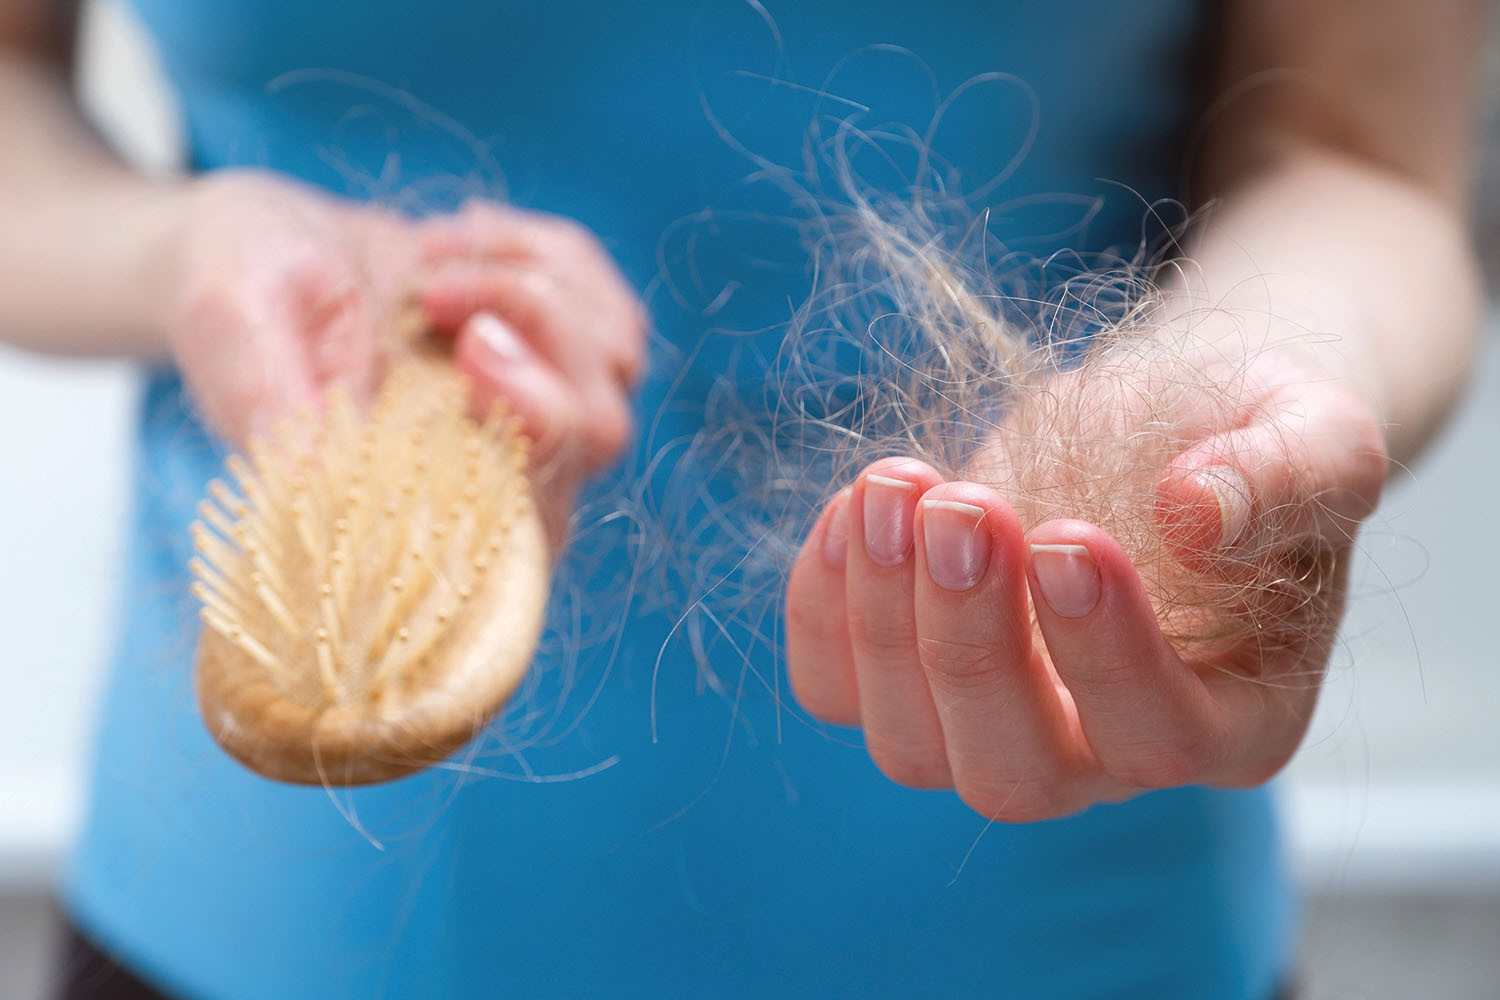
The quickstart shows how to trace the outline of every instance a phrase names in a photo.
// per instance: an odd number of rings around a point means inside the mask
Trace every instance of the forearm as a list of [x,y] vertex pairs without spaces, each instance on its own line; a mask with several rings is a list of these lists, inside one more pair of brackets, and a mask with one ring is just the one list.
[[167,254],[181,199],[181,185],[149,180],[132,172],[112,156],[80,116],[70,96],[65,70],[44,58],[0,47],[0,119],[5,131],[5,152],[0,162],[0,337],[24,348],[60,354],[165,355],[163,304],[169,295]]
[[1232,192],[1209,215],[1188,247],[1187,264],[1171,282],[1198,314],[1210,307],[1233,321],[1205,326],[1213,337],[1238,339],[1247,350],[1287,351],[1310,360],[1319,371],[1342,380],[1370,406],[1385,428],[1386,446],[1394,461],[1410,461],[1437,429],[1463,383],[1476,343],[1482,308],[1481,281],[1458,209],[1404,177],[1343,155],[1309,148],[1289,153]]
[[1226,5],[1215,86],[1194,155],[1199,198],[1210,206],[1185,251],[1194,268],[1185,270],[1177,286],[1191,290],[1194,305],[1223,304],[1245,332],[1272,331],[1278,343],[1268,349],[1312,358],[1314,377],[1324,374],[1343,381],[1371,410],[1383,427],[1387,451],[1398,462],[1411,460],[1438,427],[1462,384],[1480,324],[1483,294],[1465,224],[1481,46],[1487,7],[1481,0],[1360,0],[1238,0]]

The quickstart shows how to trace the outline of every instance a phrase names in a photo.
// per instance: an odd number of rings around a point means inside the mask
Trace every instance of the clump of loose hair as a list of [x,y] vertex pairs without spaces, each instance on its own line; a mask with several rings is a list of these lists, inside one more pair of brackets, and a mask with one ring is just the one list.
[[[835,211],[824,200],[807,231],[816,290],[789,320],[775,353],[725,372],[709,396],[710,425],[689,444],[693,508],[722,532],[730,557],[715,547],[678,546],[676,571],[686,575],[689,606],[680,626],[705,667],[723,642],[748,663],[746,643],[777,642],[773,616],[796,553],[822,507],[872,461],[897,454],[925,461],[947,479],[980,482],[1004,494],[1027,529],[1054,518],[1076,518],[1099,525],[1118,540],[1140,572],[1165,635],[1187,659],[1207,669],[1254,670],[1229,651],[1287,649],[1328,632],[1328,591],[1337,567],[1326,545],[1305,552],[1287,544],[1298,505],[1256,509],[1236,542],[1192,548],[1162,532],[1175,516],[1161,488],[1174,460],[1198,442],[1248,424],[1266,387],[1256,380],[1254,339],[1245,318],[1241,350],[1224,351],[1225,312],[1166,288],[1184,266],[1172,226],[1159,245],[1140,245],[1131,256],[1029,258],[1009,252],[989,235],[986,217],[955,196],[871,194],[843,185]],[[685,521],[662,536],[691,540],[705,532],[700,521]],[[1215,341],[1202,338],[1199,321],[1214,313]],[[716,474],[732,483],[715,496],[705,482]],[[1267,683],[1313,683],[1283,673]]]

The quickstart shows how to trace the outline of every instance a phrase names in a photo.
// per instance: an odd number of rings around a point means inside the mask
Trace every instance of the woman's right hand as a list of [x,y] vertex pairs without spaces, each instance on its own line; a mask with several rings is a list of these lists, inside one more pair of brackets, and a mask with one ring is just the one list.
[[163,320],[166,339],[205,421],[236,446],[276,418],[318,403],[331,383],[343,382],[358,401],[370,397],[382,367],[380,331],[404,308],[417,304],[437,332],[454,336],[456,362],[473,381],[476,412],[503,395],[524,421],[549,493],[567,507],[579,480],[617,458],[631,426],[628,396],[642,366],[645,323],[642,307],[598,242],[573,222],[477,202],[454,214],[419,221],[331,196],[263,172],[227,171],[194,180],[174,206],[175,228],[167,258],[173,293]]

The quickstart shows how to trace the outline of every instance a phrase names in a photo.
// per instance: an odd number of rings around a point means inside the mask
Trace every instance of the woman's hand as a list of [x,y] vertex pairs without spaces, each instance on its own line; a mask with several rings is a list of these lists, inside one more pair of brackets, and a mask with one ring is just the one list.
[[170,256],[175,294],[166,318],[167,341],[207,422],[234,443],[301,406],[316,406],[330,384],[341,381],[360,400],[369,398],[380,373],[386,334],[402,308],[420,307],[437,333],[454,336],[457,364],[473,381],[476,413],[502,395],[523,418],[548,485],[565,501],[580,479],[616,458],[631,427],[628,394],[643,362],[644,312],[600,245],[579,227],[564,220],[474,202],[459,213],[416,222],[265,174],[229,171],[196,180],[177,206],[178,225]]
[[235,445],[300,407],[315,407],[331,383],[341,380],[358,400],[368,399],[375,385],[379,365],[377,327],[396,313],[414,257],[415,233],[402,220],[266,174],[227,172],[194,180],[176,204],[176,236],[169,249],[174,298],[169,302],[165,326],[169,348],[206,423]]
[[626,444],[632,424],[629,396],[644,370],[646,313],[597,238],[569,219],[475,201],[455,215],[432,217],[419,227],[416,299],[437,332],[455,335],[457,363],[474,382],[476,407],[482,412],[495,397],[504,397],[523,418],[549,479],[572,484],[614,460]]
[[1189,784],[1246,785],[1266,781],[1291,757],[1306,730],[1344,604],[1349,556],[1358,524],[1373,509],[1385,477],[1387,456],[1371,409],[1336,382],[1270,358],[1257,364],[1245,381],[1255,389],[1238,411],[1182,450],[1160,476],[1155,520],[1178,571],[1209,576],[1242,571],[1241,555],[1266,575],[1317,574],[1304,602],[1283,608],[1277,643],[1249,628],[1226,647],[1174,648],[1163,634],[1145,582],[1119,542],[1101,527],[1080,520],[1050,520],[1025,531],[1006,496],[974,482],[946,482],[926,464],[896,457],[874,463],[826,507],[794,566],[788,594],[788,670],[796,696],[813,715],[831,723],[863,727],[870,755],[890,778],[917,788],[954,788],[977,813],[1003,821],[1037,821],[1155,789]]

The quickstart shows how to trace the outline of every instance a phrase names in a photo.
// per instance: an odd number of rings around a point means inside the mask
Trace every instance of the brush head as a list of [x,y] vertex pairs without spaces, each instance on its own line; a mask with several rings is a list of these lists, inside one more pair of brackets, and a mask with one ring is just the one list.
[[502,706],[528,668],[541,627],[549,580],[549,547],[526,479],[527,445],[516,422],[497,408],[481,426],[468,416],[467,386],[447,361],[412,354],[393,365],[372,410],[362,417],[338,388],[330,393],[324,415],[286,423],[227,462],[236,488],[215,481],[193,528],[197,556],[192,564],[204,622],[197,655],[197,691],[209,733],[235,758],[267,778],[302,784],[357,785],[394,779],[441,761],[475,736]]

